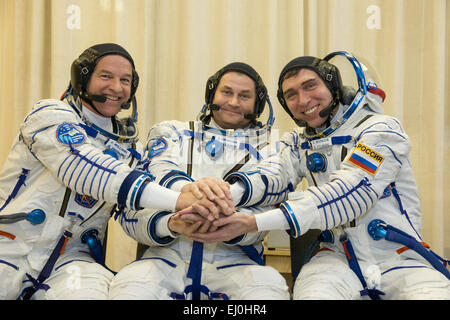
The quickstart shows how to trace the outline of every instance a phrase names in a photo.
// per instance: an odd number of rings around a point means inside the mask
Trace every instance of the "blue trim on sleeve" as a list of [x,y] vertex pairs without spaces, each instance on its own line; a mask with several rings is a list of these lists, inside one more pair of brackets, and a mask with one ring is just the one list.
[[159,184],[164,187],[169,188],[177,181],[183,180],[187,181],[192,182],[195,180],[192,178],[186,173],[182,171],[174,170],[173,170],[168,173],[160,180]]
[[143,176],[142,172],[137,170],[133,170],[124,180],[121,185],[118,194],[118,204],[121,206],[126,207],[126,204],[129,192],[136,180]]
[[239,203],[236,205],[237,207],[245,205],[250,200],[253,193],[253,191],[252,186],[250,181],[245,173],[238,172],[234,172],[223,179],[231,184],[237,181],[238,180],[244,183],[245,189],[244,193]]
[[288,234],[295,238],[299,236],[301,234],[300,227],[294,213],[291,208],[287,202],[282,202],[284,203],[281,203],[279,208],[280,208],[284,215],[290,227],[290,229],[288,232]]
[[164,216],[173,213],[169,211],[161,211],[152,216],[147,225],[147,231],[150,238],[151,239],[155,242],[161,245],[165,245],[175,240],[176,239],[170,236],[164,237],[162,238],[157,236],[156,231],[156,224],[159,219]]

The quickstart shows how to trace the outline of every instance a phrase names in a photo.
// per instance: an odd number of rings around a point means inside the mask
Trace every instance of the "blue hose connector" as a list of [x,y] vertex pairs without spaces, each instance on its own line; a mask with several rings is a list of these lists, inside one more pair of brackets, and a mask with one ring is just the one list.
[[377,240],[377,241],[386,237],[387,231],[386,223],[382,220],[378,219],[374,219],[369,223],[368,228],[368,232],[371,237],[375,240]]
[[307,160],[307,168],[312,172],[325,172],[327,167],[327,160],[325,156],[319,153],[313,153],[308,156],[306,162]]
[[45,220],[46,216],[45,212],[43,210],[39,209],[34,209],[26,215],[26,220],[30,222],[32,225],[36,225],[40,224]]

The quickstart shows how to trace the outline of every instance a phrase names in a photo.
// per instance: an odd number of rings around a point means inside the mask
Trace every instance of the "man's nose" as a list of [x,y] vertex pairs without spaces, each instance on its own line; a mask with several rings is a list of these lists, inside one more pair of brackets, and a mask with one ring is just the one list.
[[307,107],[310,99],[309,100],[309,95],[308,95],[303,92],[299,91],[298,94],[298,104],[300,108],[304,108]]
[[236,95],[232,95],[232,96],[229,101],[229,105],[234,106],[238,106],[239,104],[239,98],[237,94]]
[[118,92],[122,90],[122,86],[121,82],[119,78],[113,78],[110,83],[110,87],[113,91]]

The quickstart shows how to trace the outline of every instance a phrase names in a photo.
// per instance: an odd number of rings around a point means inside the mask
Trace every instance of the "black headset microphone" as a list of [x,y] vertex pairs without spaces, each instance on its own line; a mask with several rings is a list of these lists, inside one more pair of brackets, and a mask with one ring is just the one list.
[[337,105],[338,103],[337,99],[335,98],[334,98],[327,107],[320,111],[319,116],[322,118],[327,118],[331,113]]
[[106,102],[107,98],[105,95],[99,95],[91,94],[86,92],[82,92],[81,95],[86,99],[91,100],[102,103]]

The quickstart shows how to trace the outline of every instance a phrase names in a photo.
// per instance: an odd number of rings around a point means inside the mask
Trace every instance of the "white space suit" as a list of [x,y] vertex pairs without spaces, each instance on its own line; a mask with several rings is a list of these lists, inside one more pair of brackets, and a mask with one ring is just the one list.
[[[432,268],[429,263],[412,250],[405,250],[402,245],[384,240],[375,240],[368,234],[368,225],[375,219],[380,219],[421,241],[421,214],[418,194],[409,157],[410,142],[399,121],[392,117],[381,114],[381,98],[369,92],[351,115],[348,107],[341,104],[332,121],[344,121],[334,132],[322,138],[308,139],[303,130],[299,128],[285,135],[281,141],[283,146],[280,151],[259,164],[256,172],[238,172],[229,177],[230,181],[239,180],[246,191],[241,201],[245,205],[261,204],[268,205],[288,199],[278,209],[256,216],[258,230],[285,229],[294,237],[302,235],[310,229],[328,230],[323,235],[320,251],[302,268],[294,286],[294,299],[358,299],[371,293],[380,294],[383,299],[450,299],[450,282],[445,276]],[[363,282],[350,267],[346,256],[359,263]],[[291,192],[303,178],[307,179],[309,187],[303,191]]]
[[[41,299],[105,299],[113,273],[93,260],[87,242],[92,241],[95,248],[103,239],[107,222],[113,213],[117,203],[123,208],[133,208],[136,200],[136,191],[143,182],[150,180],[148,174],[134,169],[143,151],[143,146],[132,141],[117,141],[102,134],[93,127],[81,110],[81,100],[76,101],[69,93],[63,101],[50,99],[37,102],[22,124],[0,177],[0,299],[16,299],[23,290],[35,284],[48,261],[54,261],[44,272],[49,278],[37,285],[37,291],[32,298]],[[131,137],[136,135],[135,128],[124,126],[116,121],[119,135]],[[19,215],[37,210],[37,218],[18,219]],[[54,250],[59,242],[60,249]],[[89,240],[86,235],[94,236]]]
[[[256,261],[261,262],[263,247],[261,243],[266,233],[258,233],[246,234],[227,243],[202,244],[189,240],[186,236],[173,235],[167,227],[168,220],[174,212],[143,210],[137,213],[131,212],[121,216],[120,221],[125,231],[139,242],[149,246],[142,258],[124,267],[111,282],[110,299],[200,299],[227,299],[288,299],[289,295],[284,278],[272,267],[259,265]],[[202,177],[216,177],[221,179],[239,168],[248,169],[266,157],[270,148],[268,131],[266,127],[231,130],[217,129],[215,123],[207,126],[200,121],[190,122],[168,121],[157,125],[149,132],[148,153],[150,160],[149,171],[153,174],[162,186],[178,190],[184,185]],[[264,210],[256,208],[242,209],[248,215],[256,214]],[[191,175],[185,174],[191,170]]]

